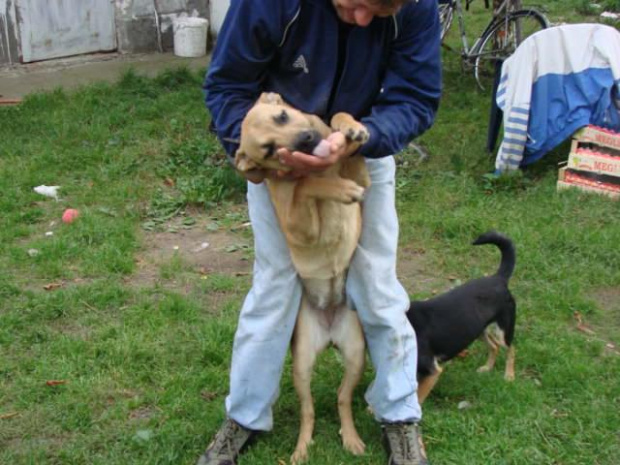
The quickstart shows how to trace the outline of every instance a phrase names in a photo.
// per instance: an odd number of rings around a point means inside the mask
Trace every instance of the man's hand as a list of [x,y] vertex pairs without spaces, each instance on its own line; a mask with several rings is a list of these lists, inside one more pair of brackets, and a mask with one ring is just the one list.
[[238,170],[238,174],[239,173],[246,179],[251,182],[255,184],[259,184],[264,181],[265,178],[269,177],[269,172],[270,171],[258,168],[254,168],[246,171],[242,171]]
[[321,157],[296,151],[292,152],[284,148],[279,149],[277,152],[280,162],[284,165],[291,168],[291,171],[285,174],[283,178],[288,179],[306,176],[310,174],[324,171],[333,165],[341,159],[345,157],[346,139],[344,135],[340,132],[334,132],[328,136],[327,140],[330,144],[330,153],[325,157]]

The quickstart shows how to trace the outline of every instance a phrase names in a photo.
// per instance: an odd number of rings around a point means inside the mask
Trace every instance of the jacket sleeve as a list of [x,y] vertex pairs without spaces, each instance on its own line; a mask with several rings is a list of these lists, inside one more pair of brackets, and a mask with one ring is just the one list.
[[434,121],[441,93],[440,25],[436,0],[418,0],[418,2],[406,5],[397,16],[398,35],[393,42],[388,64],[381,91],[377,98],[369,116],[361,119],[370,131],[370,140],[360,149],[363,156],[370,158],[377,158],[398,153],[414,138],[426,131]]
[[206,105],[211,114],[213,127],[229,158],[233,158],[239,144],[234,142],[239,140],[242,120],[249,109],[259,97],[261,91],[266,69],[275,54],[282,39],[287,22],[294,16],[297,8],[296,1],[268,0],[232,0],[218,37],[203,87]]

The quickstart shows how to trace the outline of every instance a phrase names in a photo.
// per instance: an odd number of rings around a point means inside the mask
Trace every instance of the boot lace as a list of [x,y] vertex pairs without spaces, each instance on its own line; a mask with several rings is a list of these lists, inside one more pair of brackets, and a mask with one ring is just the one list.
[[386,435],[390,444],[392,455],[394,462],[400,465],[419,465],[425,458],[423,453],[417,425],[413,424],[399,423],[385,425]]
[[212,445],[209,448],[210,455],[214,456],[220,459],[227,459],[230,461],[231,465],[235,463],[234,459],[242,447],[249,437],[251,432],[242,427],[232,420],[228,419],[217,434]]

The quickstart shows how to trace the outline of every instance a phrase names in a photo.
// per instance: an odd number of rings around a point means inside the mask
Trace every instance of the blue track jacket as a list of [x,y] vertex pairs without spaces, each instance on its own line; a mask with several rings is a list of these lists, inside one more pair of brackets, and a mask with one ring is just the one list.
[[[211,113],[215,129],[230,158],[239,145],[231,141],[239,139],[242,119],[263,91],[278,92],[292,107],[320,116],[327,122],[338,111],[348,112],[366,125],[370,132],[370,138],[360,151],[366,157],[377,158],[397,153],[410,141],[430,127],[436,114],[441,90],[440,31],[436,0],[421,0],[405,4],[396,15],[383,18],[377,17],[366,27],[353,27],[348,36],[346,59],[339,83],[334,83],[338,57],[338,19],[332,0],[232,0],[218,37],[204,84],[207,106]],[[331,90],[335,84],[338,89],[330,105]]]

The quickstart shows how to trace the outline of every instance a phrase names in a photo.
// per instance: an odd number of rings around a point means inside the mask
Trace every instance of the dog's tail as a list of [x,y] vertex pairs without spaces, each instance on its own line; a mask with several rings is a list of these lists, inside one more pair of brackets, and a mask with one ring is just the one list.
[[516,262],[516,254],[514,245],[510,238],[502,234],[495,231],[489,231],[479,236],[473,243],[473,245],[494,244],[500,249],[502,257],[499,268],[496,274],[507,281],[511,276],[514,270]]

